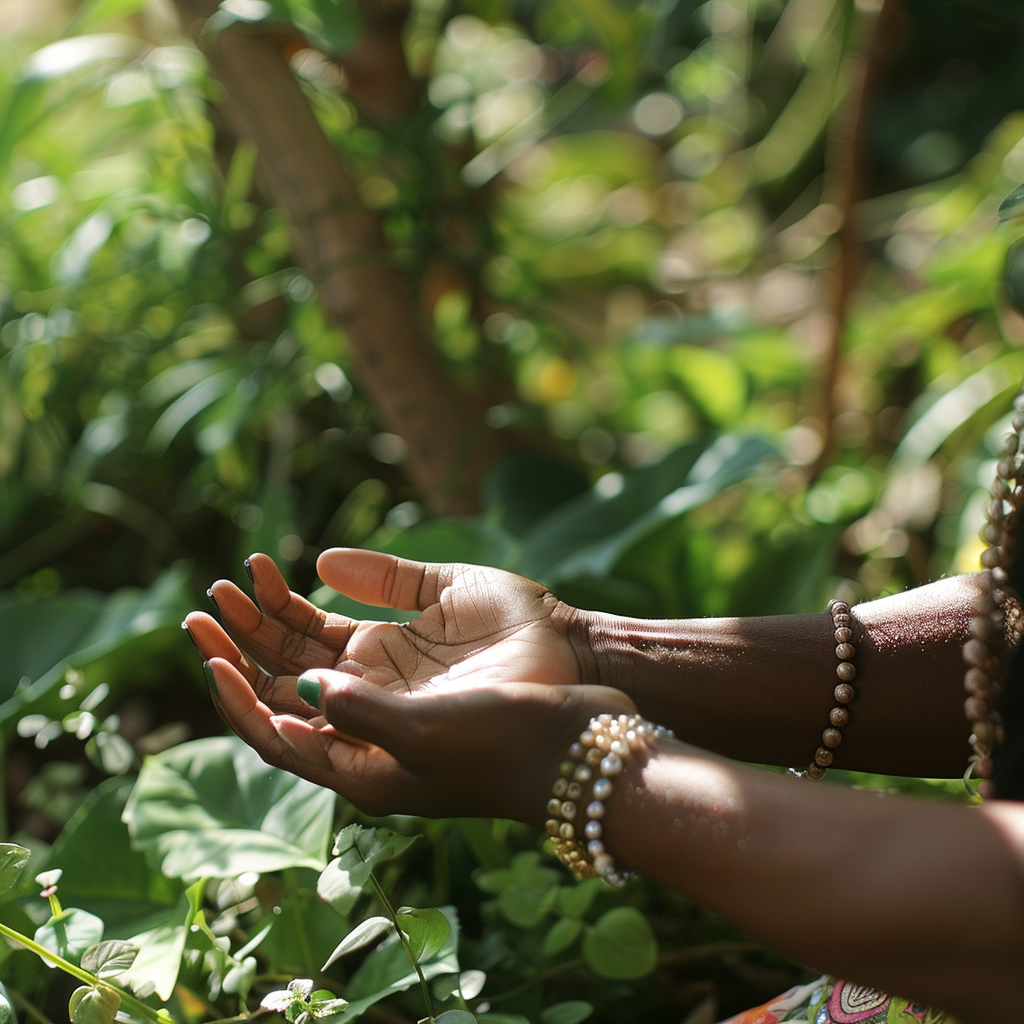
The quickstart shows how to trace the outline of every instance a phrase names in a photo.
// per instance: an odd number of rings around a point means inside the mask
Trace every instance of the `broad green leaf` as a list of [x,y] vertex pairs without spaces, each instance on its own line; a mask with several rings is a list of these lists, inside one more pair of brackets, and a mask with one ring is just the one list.
[[582,949],[584,959],[597,975],[614,980],[633,980],[649,974],[656,966],[658,951],[657,942],[649,924],[641,912],[634,907],[620,906],[607,911],[585,934]]
[[115,989],[105,985],[81,986],[74,991],[69,1002],[69,1013],[72,1024],[114,1024],[121,1001],[121,997]]
[[389,931],[394,926],[390,919],[383,917],[372,917],[365,920],[358,925],[339,943],[321,969],[325,970],[341,956],[374,942]]
[[572,500],[542,519],[523,536],[523,555],[516,571],[551,583],[583,575],[605,577],[625,552],[668,521],[694,509],[755,471],[776,450],[762,438],[724,435],[713,440],[682,446],[654,465],[600,481],[586,494]]
[[122,940],[107,940],[91,947],[82,954],[81,963],[82,968],[103,978],[112,977],[122,973],[131,967],[139,951],[138,947]]
[[553,908],[557,897],[557,891],[553,886],[518,884],[504,890],[499,894],[497,902],[499,910],[508,921],[521,928],[530,928],[540,923]]
[[559,912],[569,917],[582,917],[589,909],[597,895],[605,888],[605,884],[598,878],[580,880],[572,885],[563,886],[559,888],[556,906]]
[[182,891],[181,883],[167,878],[149,865],[141,852],[132,848],[128,830],[121,818],[133,781],[125,776],[104,781],[90,793],[59,835],[50,852],[48,865],[61,869],[60,895],[64,901],[94,913],[106,922],[105,934],[110,938],[128,939],[149,928],[168,923],[167,914],[174,913]]
[[452,1009],[446,1011],[435,1017],[435,1024],[477,1024],[477,1017],[470,1012],[458,1009]]
[[[47,597],[12,591],[0,592],[0,619],[4,624],[5,657],[0,667],[0,729],[32,710],[60,719],[101,682],[106,682],[115,696],[128,684],[136,686],[158,676],[159,653],[180,651],[181,638],[180,621],[192,605],[184,570],[180,567],[167,570],[145,591],[130,586],[107,594],[77,588]],[[61,698],[58,691],[68,682],[68,670],[74,670],[75,692],[71,698]]]
[[[102,939],[104,924],[101,919],[83,910],[72,908],[63,911],[36,930],[34,938],[40,945],[77,965],[85,951]],[[56,966],[47,961],[48,966]]]
[[0,900],[7,898],[12,894],[31,855],[31,851],[20,845],[9,843],[2,843],[0,847]]
[[265,764],[256,752],[237,737],[213,737],[184,744],[146,759],[122,816],[137,846],[169,877],[195,879],[204,876],[227,878],[247,872],[267,872],[292,867],[323,868],[335,799],[334,793]]
[[412,952],[417,960],[429,959],[441,949],[446,941],[450,932],[450,925],[447,918],[436,908],[404,908],[396,914],[397,923],[407,937]]
[[709,420],[717,426],[726,427],[736,422],[743,412],[747,398],[747,382],[744,374],[732,357],[714,349],[701,346],[677,346],[672,353],[673,368],[686,387],[690,396]]
[[498,894],[497,905],[503,916],[518,927],[529,928],[539,923],[552,909],[558,896],[559,883],[563,876],[556,869],[540,863],[540,854],[536,851],[527,851],[515,857],[510,868],[478,873],[474,877],[478,886],[486,892]]
[[[347,1021],[360,1016],[370,1006],[389,995],[406,989],[418,983],[418,976],[398,937],[394,936],[380,948],[370,953],[353,975],[346,988],[346,996],[350,1001],[338,1020]],[[458,973],[459,969],[456,952],[458,935],[458,921],[454,907],[440,908],[452,927],[443,948],[432,958],[421,962],[421,969],[427,981],[440,975]]]
[[341,914],[347,914],[367,883],[374,868],[379,862],[399,855],[415,840],[416,836],[404,836],[382,828],[367,828],[353,823],[338,833],[333,850],[340,855],[328,864],[317,882],[317,893]]
[[591,1016],[594,1012],[594,1007],[591,1003],[581,1000],[570,1000],[551,1005],[541,1010],[541,1018],[542,1024],[578,1024]]
[[579,918],[571,917],[564,917],[558,919],[550,928],[545,936],[541,949],[542,954],[546,957],[554,957],[569,948],[576,940],[583,930],[583,923]]

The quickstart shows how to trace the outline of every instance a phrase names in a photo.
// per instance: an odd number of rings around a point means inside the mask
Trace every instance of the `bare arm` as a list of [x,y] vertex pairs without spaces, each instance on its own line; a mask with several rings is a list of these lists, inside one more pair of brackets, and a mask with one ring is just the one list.
[[[644,716],[672,728],[680,738],[729,757],[757,763],[802,766],[810,760],[829,719],[837,660],[828,613],[769,617],[674,620],[632,620],[597,612],[579,611],[562,606],[566,631],[579,660],[583,682],[616,687],[628,693]],[[865,771],[933,777],[956,777],[965,771],[970,731],[964,713],[962,645],[967,636],[971,599],[975,593],[973,577],[963,575],[855,607],[856,695],[841,745],[835,752],[835,766]]]
[[767,944],[818,969],[952,1011],[967,1024],[999,1024],[1017,1018],[1024,1003],[1024,806],[1002,802],[977,808],[869,793],[789,778],[717,759],[679,743],[668,743],[644,765],[632,764],[609,798],[603,838],[609,850],[628,865],[697,900]]
[[[798,767],[810,762],[828,720],[837,663],[830,619],[826,613],[770,617],[640,621],[572,608],[535,583],[507,572],[478,566],[426,565],[371,551],[333,550],[322,555],[318,566],[326,582],[359,601],[422,612],[412,623],[361,622],[325,613],[289,590],[269,558],[254,555],[251,564],[256,604],[234,585],[220,580],[212,590],[233,643],[211,617],[194,612],[186,621],[203,658],[222,657],[238,667],[259,695],[275,711],[304,715],[294,689],[296,676],[310,668],[335,668],[356,673],[389,689],[439,685],[436,680],[486,672],[489,679],[557,685],[592,684],[624,691],[647,718],[673,728],[680,738],[723,755],[746,761]],[[919,776],[959,776],[966,768],[969,728],[963,712],[963,665],[959,651],[966,635],[974,579],[965,575],[854,608],[857,695],[834,762],[836,767]]]

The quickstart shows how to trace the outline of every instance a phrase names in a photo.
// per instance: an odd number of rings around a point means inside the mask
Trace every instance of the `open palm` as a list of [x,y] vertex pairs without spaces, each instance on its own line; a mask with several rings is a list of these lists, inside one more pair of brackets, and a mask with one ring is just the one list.
[[454,680],[535,682],[559,686],[580,683],[580,668],[566,634],[567,608],[541,585],[503,570],[469,565],[419,563],[376,552],[334,548],[321,555],[317,567],[323,581],[346,596],[369,605],[422,613],[409,623],[363,621],[323,611],[289,589],[269,556],[255,554],[248,563],[257,603],[228,581],[218,581],[210,591],[223,618],[223,630],[212,617],[194,612],[185,621],[204,659],[219,657],[231,662],[244,676],[261,701],[276,713],[311,714],[295,692],[295,678],[311,668],[335,668],[389,689],[433,688]]

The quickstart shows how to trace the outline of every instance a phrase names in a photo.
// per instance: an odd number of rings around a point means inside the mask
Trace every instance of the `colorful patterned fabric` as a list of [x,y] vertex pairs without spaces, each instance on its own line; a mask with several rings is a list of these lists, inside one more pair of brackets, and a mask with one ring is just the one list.
[[805,1024],[957,1024],[954,1018],[945,1012],[931,1009],[898,997],[890,997],[867,987],[824,976],[808,984],[794,987],[782,995],[759,1007],[741,1013],[720,1024],[776,1024],[799,1021]]

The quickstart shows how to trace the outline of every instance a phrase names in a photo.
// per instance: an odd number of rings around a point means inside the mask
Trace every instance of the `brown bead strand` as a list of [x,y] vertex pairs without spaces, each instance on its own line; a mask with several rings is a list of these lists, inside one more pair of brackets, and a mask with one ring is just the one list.
[[836,672],[839,681],[834,688],[833,695],[836,702],[829,715],[830,725],[822,732],[822,745],[816,750],[814,758],[805,771],[793,773],[816,780],[822,779],[834,759],[834,750],[842,741],[842,729],[849,721],[848,706],[856,696],[852,682],[856,676],[856,669],[853,663],[856,651],[853,644],[852,617],[849,604],[835,599],[829,602],[828,610],[831,614],[838,661]]
[[981,556],[982,571],[979,577],[980,588],[972,603],[969,638],[963,645],[962,654],[966,667],[964,684],[967,695],[964,704],[965,713],[972,726],[970,741],[972,748],[966,779],[976,779],[978,794],[985,799],[994,797],[993,752],[1003,739],[1003,727],[997,707],[1011,647],[1019,641],[1021,626],[1020,603],[1009,584],[1008,569],[1014,557],[1016,540],[1015,531],[1024,493],[1024,453],[1021,449],[1021,433],[1024,428],[1024,398],[1022,394],[1014,402],[1013,431],[1007,436],[986,510],[986,522],[980,536],[988,546]]

